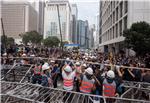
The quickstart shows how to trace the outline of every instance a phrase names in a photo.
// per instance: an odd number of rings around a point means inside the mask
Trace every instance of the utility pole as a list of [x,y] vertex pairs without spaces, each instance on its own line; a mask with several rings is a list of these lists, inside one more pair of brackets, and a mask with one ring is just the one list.
[[3,20],[1,17],[1,22],[3,33],[4,41],[3,46],[4,44],[4,51],[7,52],[6,49],[7,51],[6,46],[6,38],[4,29]]
[[63,49],[62,38],[61,25],[60,19],[59,6],[60,5],[56,4],[57,8],[58,16],[59,25],[60,35],[61,40],[60,40],[61,42],[60,47],[61,45],[62,55],[63,53]]

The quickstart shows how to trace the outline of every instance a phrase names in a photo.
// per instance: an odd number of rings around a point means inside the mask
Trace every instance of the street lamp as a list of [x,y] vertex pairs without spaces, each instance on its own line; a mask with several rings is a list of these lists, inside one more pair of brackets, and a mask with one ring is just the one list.
[[58,17],[59,24],[60,36],[61,41],[60,39],[61,42],[61,46],[60,44],[61,48],[63,54],[63,50],[62,37],[61,26],[60,19],[59,6],[60,5],[56,4],[57,7]]
[[7,52],[7,48],[6,41],[5,31],[4,30],[3,19],[1,17],[1,22],[3,33],[4,41],[4,45],[3,43],[4,47],[4,52]]

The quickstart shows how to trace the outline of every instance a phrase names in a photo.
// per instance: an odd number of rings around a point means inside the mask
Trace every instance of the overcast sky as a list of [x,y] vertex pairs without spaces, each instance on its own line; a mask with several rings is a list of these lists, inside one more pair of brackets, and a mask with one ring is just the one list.
[[96,15],[99,11],[99,0],[69,0],[71,4],[72,3],[76,3],[78,8],[78,19],[84,20],[88,20],[90,24],[91,26],[91,24],[95,24],[96,20],[94,19],[96,19]]

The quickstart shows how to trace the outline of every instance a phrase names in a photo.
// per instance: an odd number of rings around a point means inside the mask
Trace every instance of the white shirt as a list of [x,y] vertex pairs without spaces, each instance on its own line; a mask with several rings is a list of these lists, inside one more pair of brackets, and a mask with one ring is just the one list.
[[[62,71],[62,75],[63,79],[70,79],[74,80],[75,76],[75,71],[71,72],[68,76],[64,71]],[[70,90],[68,91],[73,90],[73,86],[71,86],[67,87],[63,85],[63,88],[66,90]]]

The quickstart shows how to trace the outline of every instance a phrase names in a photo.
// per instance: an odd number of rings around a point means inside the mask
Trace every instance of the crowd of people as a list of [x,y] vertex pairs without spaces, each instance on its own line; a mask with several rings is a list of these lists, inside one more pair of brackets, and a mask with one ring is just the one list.
[[[39,84],[43,86],[50,87],[58,88],[57,82],[62,81],[63,85],[63,89],[67,91],[74,91],[83,93],[99,95],[111,97],[116,97],[121,95],[125,90],[125,89],[122,84],[124,80],[129,81],[143,82],[147,82],[150,83],[150,70],[144,68],[149,68],[150,62],[149,63],[150,57],[149,53],[145,55],[147,56],[142,58],[138,57],[127,57],[123,54],[114,55],[110,54],[106,54],[98,52],[98,50],[86,53],[84,52],[78,52],[76,51],[66,52],[64,56],[60,56],[59,53],[60,53],[58,48],[56,49],[44,49],[40,51],[39,51],[34,48],[31,49],[23,48],[11,53],[4,53],[3,52],[2,57],[8,57],[6,58],[2,58],[2,61],[1,59],[2,64],[8,64],[13,63],[17,59],[9,57],[15,57],[17,56],[22,58],[17,60],[23,65],[30,64],[34,64],[34,67],[32,73],[31,82],[34,84]],[[43,60],[42,57],[46,58],[46,56],[38,55],[37,51],[44,55],[48,55],[47,56],[47,60]],[[48,58],[50,57],[48,56],[52,54],[58,54],[52,57],[54,58]],[[108,99],[107,102],[110,103],[114,101],[113,99]],[[147,99],[149,98],[146,94],[145,98]],[[129,67],[134,67],[132,68],[127,68]],[[106,64],[108,65],[103,65]]]

